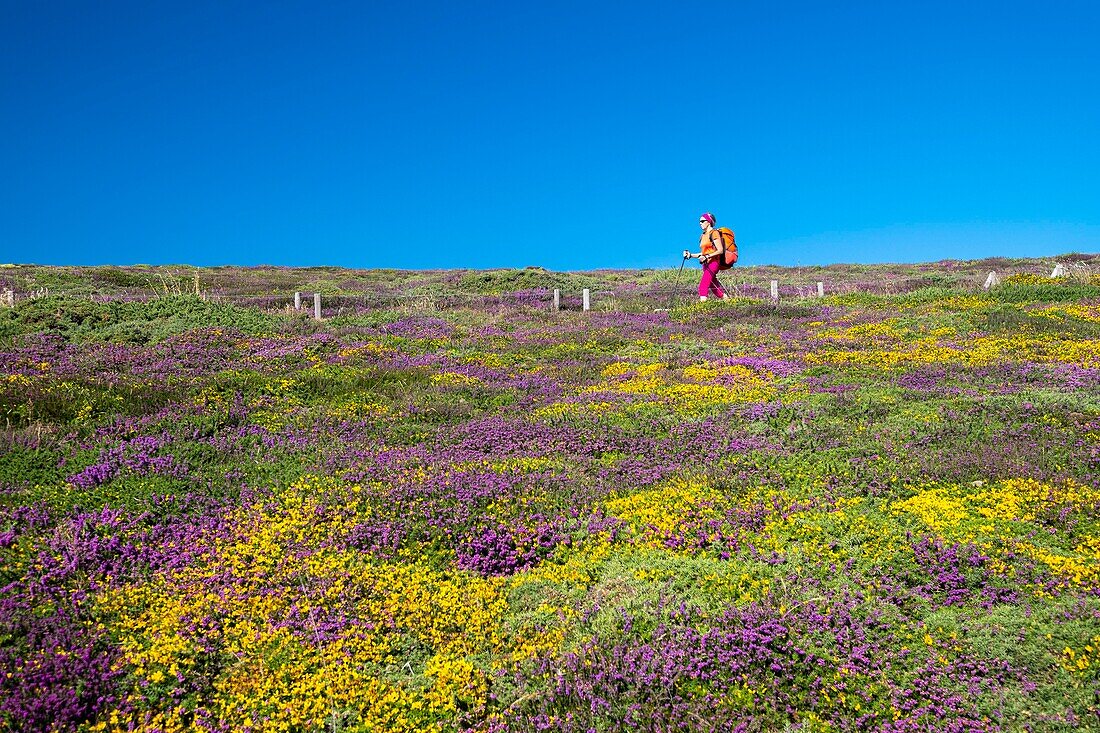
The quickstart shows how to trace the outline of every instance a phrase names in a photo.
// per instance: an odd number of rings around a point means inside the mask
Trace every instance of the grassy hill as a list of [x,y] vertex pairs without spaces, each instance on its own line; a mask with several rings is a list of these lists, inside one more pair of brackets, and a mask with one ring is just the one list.
[[[734,270],[740,298],[694,303],[694,271],[678,283],[675,271],[368,272],[321,268],[4,268],[0,285],[17,291],[15,308],[0,308],[0,667],[0,728],[16,730],[355,730],[436,731],[835,730],[922,731],[1077,730],[1095,726],[1100,672],[1100,296],[1088,256],[1069,278],[1050,279],[1051,261],[1017,261]],[[288,306],[294,290],[324,293],[324,320]],[[582,286],[595,292],[592,312],[578,310]],[[568,296],[561,312],[548,307],[553,287]],[[989,291],[980,287],[990,269],[1005,279]],[[771,278],[783,284],[778,304],[766,298]]]

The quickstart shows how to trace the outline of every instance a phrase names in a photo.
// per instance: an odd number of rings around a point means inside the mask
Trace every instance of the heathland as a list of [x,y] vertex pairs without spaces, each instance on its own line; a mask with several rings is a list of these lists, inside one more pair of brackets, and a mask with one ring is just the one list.
[[[540,270],[398,272],[328,268],[0,267],[0,290],[12,290],[15,306],[0,308],[0,724],[3,730],[198,731],[921,731],[1074,730],[1100,727],[1100,283],[1100,257],[1071,255],[1066,277],[1050,278],[1053,261],[1015,260],[811,268],[736,268],[726,278],[737,298],[694,304],[695,270],[559,273]],[[322,319],[313,318],[313,293],[322,294]],[[991,270],[1002,282],[982,288]]]

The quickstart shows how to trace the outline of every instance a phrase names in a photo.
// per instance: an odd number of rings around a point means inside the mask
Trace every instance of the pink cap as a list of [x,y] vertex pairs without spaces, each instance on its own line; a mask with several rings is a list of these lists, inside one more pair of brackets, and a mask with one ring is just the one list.
[[716,223],[716,219],[714,215],[710,212],[706,212],[702,214],[700,218],[707,220],[712,227]]

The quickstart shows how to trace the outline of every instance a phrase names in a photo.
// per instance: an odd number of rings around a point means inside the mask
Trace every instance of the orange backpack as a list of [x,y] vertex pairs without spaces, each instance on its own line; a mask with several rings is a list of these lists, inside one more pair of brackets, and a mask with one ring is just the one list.
[[715,230],[722,236],[725,247],[725,252],[719,264],[719,270],[726,270],[731,268],[738,260],[738,252],[734,232],[728,228],[724,227]]

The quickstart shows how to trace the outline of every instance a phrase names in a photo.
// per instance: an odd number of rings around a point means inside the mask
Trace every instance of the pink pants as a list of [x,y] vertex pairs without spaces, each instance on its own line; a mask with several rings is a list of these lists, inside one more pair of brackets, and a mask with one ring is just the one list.
[[710,290],[714,290],[715,294],[720,298],[724,297],[724,292],[720,284],[717,279],[717,274],[719,270],[719,260],[716,258],[710,260],[703,265],[703,272],[698,291],[699,296],[703,297],[707,296]]

